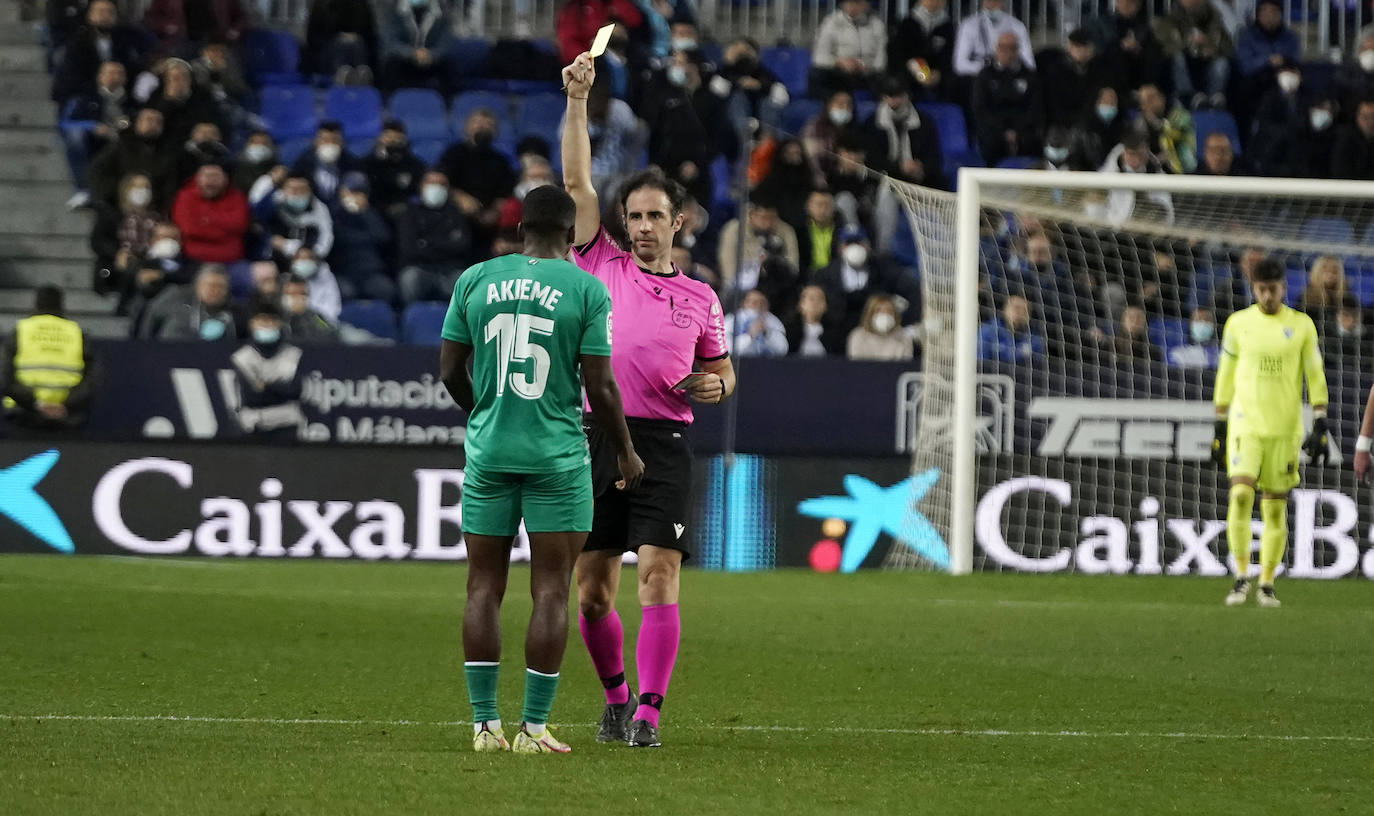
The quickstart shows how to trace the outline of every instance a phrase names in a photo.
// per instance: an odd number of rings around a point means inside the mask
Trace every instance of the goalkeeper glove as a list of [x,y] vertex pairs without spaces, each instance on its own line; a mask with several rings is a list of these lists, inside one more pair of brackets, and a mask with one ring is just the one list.
[[1214,437],[1211,448],[1211,458],[1214,464],[1222,468],[1226,467],[1227,419],[1216,419],[1214,426]]
[[1312,464],[1325,464],[1329,457],[1327,423],[1326,418],[1320,416],[1314,419],[1311,432],[1303,443],[1303,449]]

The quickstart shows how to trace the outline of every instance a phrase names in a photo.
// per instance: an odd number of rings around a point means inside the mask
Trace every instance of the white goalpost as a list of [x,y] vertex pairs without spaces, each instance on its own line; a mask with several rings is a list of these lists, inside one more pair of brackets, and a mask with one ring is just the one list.
[[[1257,258],[1278,258],[1289,272],[1287,304],[1309,311],[1319,329],[1331,393],[1333,461],[1325,467],[1303,464],[1302,483],[1292,496],[1293,537],[1287,568],[1293,576],[1331,577],[1360,573],[1374,578],[1374,556],[1342,449],[1349,455],[1371,377],[1374,293],[1374,183],[1365,182],[963,168],[956,195],[887,180],[905,212],[918,259],[924,299],[920,412],[912,444],[913,498],[907,532],[888,554],[884,566],[897,569],[1064,571],[1217,575],[1226,571],[1224,476],[1206,460],[1211,436],[1210,395],[1222,325],[1229,314],[1249,305],[1246,275]],[[1011,400],[1015,429],[1009,436],[988,433],[992,402]],[[948,558],[932,557],[932,540],[943,544]],[[1012,382],[1015,388],[992,387],[993,380]]]

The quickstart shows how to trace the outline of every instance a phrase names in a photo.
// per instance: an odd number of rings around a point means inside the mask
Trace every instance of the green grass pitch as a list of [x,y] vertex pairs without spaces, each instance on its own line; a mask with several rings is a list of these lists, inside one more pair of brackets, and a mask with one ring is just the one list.
[[[685,574],[683,647],[664,713],[663,750],[639,751],[592,741],[602,697],[574,627],[553,719],[575,752],[565,757],[471,754],[458,639],[464,569],[451,565],[232,562],[0,556],[0,812],[7,814],[820,813],[1273,814],[1374,813],[1374,586],[1363,582],[1280,582],[1281,610],[1222,607],[1225,580],[901,574],[820,575],[789,571],[755,575]],[[518,719],[527,572],[515,568],[506,607],[501,709],[507,722]],[[629,580],[621,602],[632,660],[637,615]]]

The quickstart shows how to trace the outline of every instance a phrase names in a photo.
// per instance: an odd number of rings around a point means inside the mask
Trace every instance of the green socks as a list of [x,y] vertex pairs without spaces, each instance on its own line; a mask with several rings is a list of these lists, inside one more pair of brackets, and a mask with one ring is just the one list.
[[1251,525],[1255,495],[1254,487],[1242,484],[1235,484],[1230,487],[1226,531],[1228,547],[1236,565],[1236,577],[1245,579],[1249,572],[1252,531]]
[[[495,662],[472,661],[464,663],[464,672],[474,723],[500,721],[497,706],[497,691],[499,664]],[[545,674],[527,668],[522,716],[522,722],[541,726],[547,723],[556,694],[560,677],[559,673]]]
[[499,666],[497,662],[473,661],[464,663],[464,672],[474,723],[499,720],[497,705],[497,687]]
[[1288,535],[1287,522],[1287,499],[1274,499],[1264,498],[1260,503],[1263,525],[1260,560],[1261,569],[1259,581],[1261,586],[1273,586],[1274,574],[1283,557]]
[[540,725],[547,723],[559,682],[560,674],[545,674],[527,668],[525,680],[524,702],[522,712],[522,721],[529,724]]

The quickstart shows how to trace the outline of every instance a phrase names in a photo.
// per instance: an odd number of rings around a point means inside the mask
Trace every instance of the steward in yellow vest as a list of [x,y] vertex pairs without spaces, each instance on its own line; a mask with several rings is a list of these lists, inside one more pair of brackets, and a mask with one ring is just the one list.
[[8,422],[19,427],[50,429],[73,427],[83,424],[90,391],[87,382],[88,356],[82,331],[78,324],[63,317],[63,295],[58,287],[46,286],[38,289],[35,314],[20,321],[6,347],[4,358],[4,405]]

